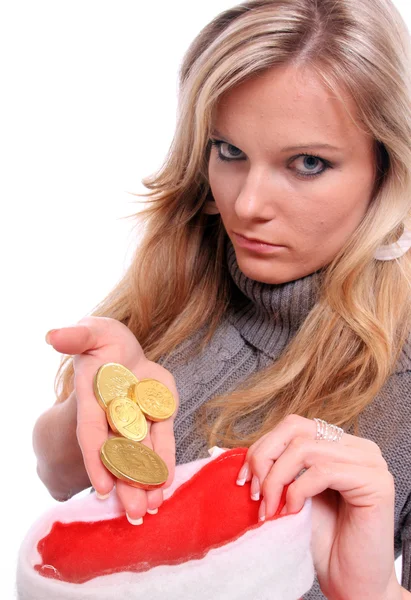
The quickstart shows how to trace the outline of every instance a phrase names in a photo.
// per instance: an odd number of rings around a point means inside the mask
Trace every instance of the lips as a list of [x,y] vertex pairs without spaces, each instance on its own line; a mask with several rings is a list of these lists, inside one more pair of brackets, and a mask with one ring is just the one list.
[[274,244],[271,242],[269,242],[255,238],[251,237],[238,233],[234,232],[235,234],[236,235],[250,242],[252,242],[266,245],[273,246],[282,246],[279,244]]

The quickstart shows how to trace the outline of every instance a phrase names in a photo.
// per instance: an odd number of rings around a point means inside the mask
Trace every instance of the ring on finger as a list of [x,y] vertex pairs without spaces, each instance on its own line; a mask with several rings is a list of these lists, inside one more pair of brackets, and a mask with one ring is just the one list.
[[314,418],[317,428],[315,440],[323,440],[331,442],[339,442],[344,432],[344,430],[336,425],[330,424],[323,420],[318,418]]

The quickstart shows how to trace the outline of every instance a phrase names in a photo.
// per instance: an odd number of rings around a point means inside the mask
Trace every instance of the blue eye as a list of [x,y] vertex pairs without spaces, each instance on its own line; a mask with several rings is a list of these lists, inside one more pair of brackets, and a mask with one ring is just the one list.
[[[304,160],[304,166],[306,166],[310,169],[315,166],[318,160],[316,157],[312,156],[306,156]],[[314,166],[312,163],[314,162]],[[310,162],[311,164],[309,164]]]
[[297,170],[298,175],[296,176],[305,178],[310,177],[314,177],[319,175],[326,171],[328,168],[332,168],[330,162],[325,159],[321,158],[317,156],[306,153],[302,153],[293,159],[292,162],[293,162],[302,157],[304,157],[303,165],[309,169],[309,171],[312,171],[319,162],[323,163],[323,168],[319,171],[311,172],[305,172]]
[[[221,141],[212,139],[211,142],[212,146],[216,147],[218,151],[217,156],[218,159],[223,161],[242,160],[238,158],[239,153],[241,156],[242,151],[236,147],[226,142]],[[228,156],[222,153],[222,146],[227,146]]]
[[[332,168],[332,164],[327,160],[318,156],[307,153],[302,153],[294,157],[293,157],[289,164],[293,163],[299,158],[304,157],[303,166],[309,170],[307,171],[303,171],[296,169],[296,177],[306,179],[316,177],[324,173],[327,169]],[[217,148],[217,160],[225,162],[233,162],[245,160],[246,158],[243,152],[238,148],[228,143],[221,140],[212,139],[210,140],[212,147]],[[324,166],[318,171],[313,171],[319,162]]]

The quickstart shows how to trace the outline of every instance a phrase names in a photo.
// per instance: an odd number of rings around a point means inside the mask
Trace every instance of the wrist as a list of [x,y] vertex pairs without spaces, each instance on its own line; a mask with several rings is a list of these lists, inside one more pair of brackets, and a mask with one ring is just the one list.
[[37,460],[37,474],[52,496],[59,501],[64,501],[80,491],[91,485],[84,464],[82,453],[77,440],[76,430],[77,422],[77,409],[75,393],[72,393],[64,402],[54,405],[47,411],[40,416],[35,425],[33,433],[33,447]]

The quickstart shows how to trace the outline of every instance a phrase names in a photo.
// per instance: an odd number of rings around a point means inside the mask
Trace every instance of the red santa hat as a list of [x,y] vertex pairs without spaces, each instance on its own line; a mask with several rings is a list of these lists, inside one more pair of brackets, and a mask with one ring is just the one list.
[[117,600],[122,597],[131,600],[179,600],[183,598],[199,600],[221,599],[256,600],[297,600],[312,587],[314,572],[310,547],[311,531],[311,501],[307,501],[298,514],[279,516],[285,494],[275,516],[263,522],[258,522],[258,503],[250,499],[250,486],[236,486],[236,477],[244,461],[246,449],[213,450],[212,457],[177,466],[173,485],[164,492],[164,502],[156,515],[145,514],[143,525],[134,526],[129,523],[114,490],[107,500],[101,501],[94,495],[72,499],[55,507],[44,515],[32,526],[20,547],[17,572],[18,600]]

